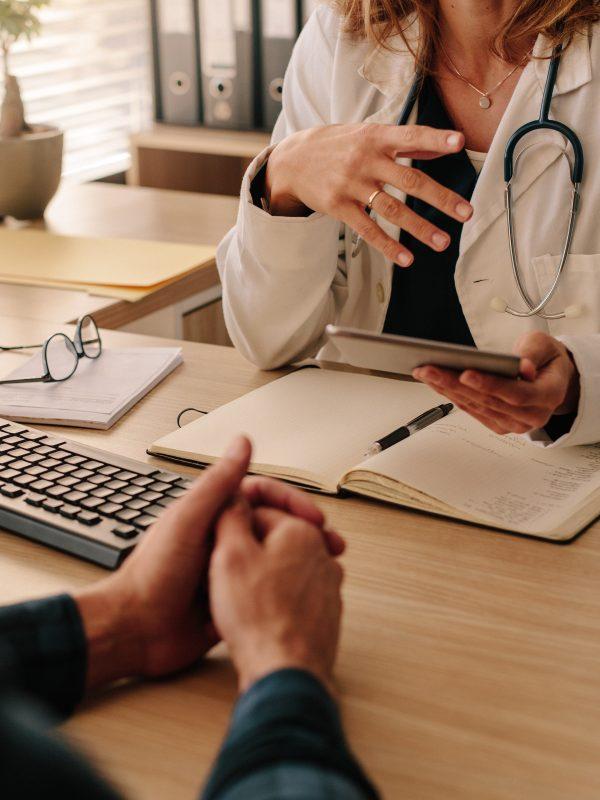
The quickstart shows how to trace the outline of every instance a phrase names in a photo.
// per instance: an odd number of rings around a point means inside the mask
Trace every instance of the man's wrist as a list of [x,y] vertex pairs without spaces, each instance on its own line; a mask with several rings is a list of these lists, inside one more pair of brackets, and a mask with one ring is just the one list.
[[331,696],[335,696],[335,690],[330,671],[316,659],[307,654],[299,655],[295,653],[275,650],[271,652],[264,648],[256,649],[256,655],[241,657],[235,659],[238,672],[238,686],[240,694],[244,694],[255,684],[264,678],[273,673],[288,669],[302,670],[309,673],[321,683]]
[[118,590],[114,583],[114,578],[109,578],[73,595],[82,620],[87,646],[87,661],[86,690],[91,690],[124,678],[136,677],[140,675],[143,661],[143,645],[136,631],[135,621],[130,605]]

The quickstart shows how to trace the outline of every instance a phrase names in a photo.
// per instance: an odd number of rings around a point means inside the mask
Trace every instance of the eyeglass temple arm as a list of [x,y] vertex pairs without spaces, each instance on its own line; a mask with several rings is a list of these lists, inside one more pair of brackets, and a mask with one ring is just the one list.
[[22,350],[35,349],[40,348],[44,346],[43,344],[34,344],[36,345],[16,346],[6,347],[4,346],[0,346],[0,351],[5,352]]
[[4,380],[0,381],[0,385],[19,384],[31,383],[38,382],[43,382],[47,381],[47,377],[37,377],[39,378],[20,379],[8,380]]

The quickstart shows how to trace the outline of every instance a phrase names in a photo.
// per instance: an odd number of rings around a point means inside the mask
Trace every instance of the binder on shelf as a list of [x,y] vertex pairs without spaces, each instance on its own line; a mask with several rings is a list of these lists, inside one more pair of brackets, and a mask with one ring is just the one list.
[[251,129],[259,124],[256,90],[257,63],[255,43],[256,27],[256,14],[253,0],[197,0],[199,15],[199,42],[204,125],[214,127],[240,129]]
[[200,124],[201,102],[198,72],[197,23],[194,0],[154,0],[152,9],[155,59],[155,79],[156,113],[157,118],[168,123],[186,125]]
[[262,99],[263,121],[265,127],[272,131],[282,107],[283,87],[284,77],[301,24],[300,4],[295,0],[260,0],[261,53],[262,59]]

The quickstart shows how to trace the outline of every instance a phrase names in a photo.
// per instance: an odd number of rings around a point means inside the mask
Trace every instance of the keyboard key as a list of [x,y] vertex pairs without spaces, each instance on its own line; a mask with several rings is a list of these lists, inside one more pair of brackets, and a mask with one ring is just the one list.
[[30,430],[26,430],[21,434],[25,439],[36,442],[46,437],[46,434],[40,431]]
[[20,459],[28,455],[28,451],[23,449],[24,448],[16,447],[9,450],[7,454],[11,456],[15,459]]
[[87,460],[83,465],[84,468],[93,471],[95,471],[99,469],[105,465],[101,462],[92,460]]
[[96,485],[102,485],[107,483],[110,481],[110,477],[104,475],[98,474],[94,474],[89,478],[89,482]]
[[8,464],[13,460],[11,456],[7,455],[0,455],[0,466],[4,466]]
[[33,476],[28,475],[20,475],[14,479],[14,484],[20,486],[26,487],[35,482],[36,478]]
[[44,500],[45,499],[43,495],[35,494],[29,494],[25,499],[26,503],[34,507],[41,507]]
[[84,508],[93,510],[97,508],[103,504],[103,500],[99,498],[93,497],[87,497],[81,501],[80,505]]
[[58,482],[59,485],[71,488],[78,485],[80,483],[77,479],[70,476],[66,476],[59,479]]
[[15,460],[11,462],[10,469],[16,470],[21,472],[30,466],[29,462],[22,460]]
[[183,488],[175,487],[166,493],[170,497],[176,498],[176,499],[181,497],[185,494],[186,494],[188,490]]
[[95,489],[91,492],[91,495],[98,498],[105,499],[109,497],[113,494],[112,490],[102,486]]
[[47,458],[40,462],[40,465],[45,467],[47,469],[53,469],[59,465],[60,463],[61,462],[53,458]]
[[0,454],[8,454],[13,448],[13,446],[9,445],[2,444],[1,446],[0,444]]
[[129,509],[124,509],[121,511],[116,513],[115,516],[117,519],[123,522],[130,522],[141,516],[141,512]]
[[129,501],[125,504],[127,508],[140,511],[143,510],[150,505],[147,501],[142,500],[138,498]]
[[88,496],[82,492],[74,490],[70,492],[64,496],[64,500],[71,504],[78,504]]
[[13,499],[20,497],[24,494],[24,490],[9,484],[5,484],[0,486],[0,494],[8,498]]
[[70,458],[65,459],[65,463],[76,466],[83,464],[86,460],[84,457],[76,455],[70,455]]
[[76,466],[64,463],[61,463],[56,469],[56,471],[64,475],[67,475],[74,472],[77,468]]
[[72,520],[76,518],[80,510],[77,506],[69,505],[63,505],[59,511],[60,515],[68,519]]
[[115,491],[118,491],[128,485],[125,481],[118,480],[114,479],[116,480],[112,480],[105,485],[109,488]]
[[12,469],[6,469],[0,472],[0,481],[10,481],[20,473],[16,470]]
[[25,473],[37,477],[41,475],[45,474],[46,470],[42,467],[38,466],[29,466],[25,471]]
[[122,493],[113,493],[108,499],[109,502],[120,504],[124,504],[131,499],[129,496]]
[[44,479],[41,479],[30,485],[32,486],[28,487],[36,492],[45,493],[48,488],[52,486],[52,482]]
[[170,484],[176,483],[180,480],[181,476],[177,474],[173,473],[165,472],[157,472],[152,475],[155,481],[161,481]]
[[34,452],[39,455],[46,456],[53,452],[54,449],[51,447],[46,445],[42,445],[35,448]]
[[45,498],[42,503],[42,507],[46,510],[52,513],[57,513],[62,506],[63,506],[63,502],[61,500],[50,498]]
[[57,481],[62,477],[61,473],[54,471],[50,471],[45,473],[45,479],[53,482]]
[[157,504],[166,508],[167,507],[174,502],[175,502],[176,498],[171,497],[167,495],[163,496],[161,496],[156,502]]
[[14,446],[19,444],[24,440],[19,436],[12,435],[4,439],[4,444]]
[[77,478],[82,480],[86,479],[92,475],[93,475],[93,472],[89,470],[84,468],[80,468],[73,473],[73,476]]
[[112,532],[118,537],[126,540],[130,540],[136,537],[140,533],[137,529],[130,525],[122,524],[113,528]]
[[145,487],[153,483],[153,478],[145,476],[140,476],[131,481],[133,485],[141,487]]
[[130,481],[138,477],[136,473],[126,471],[122,471],[117,474],[117,478],[120,480],[125,481]]
[[105,475],[111,477],[115,475],[122,470],[120,468],[108,465],[103,467],[99,470],[99,474]]
[[150,490],[162,493],[164,493],[171,489],[170,484],[158,481],[151,483],[149,488]]
[[150,527],[156,522],[156,518],[152,516],[144,515],[137,518],[132,521],[133,525],[143,530],[146,530]]
[[65,461],[73,455],[69,450],[59,449],[53,451],[52,457],[57,459],[64,463],[67,462]]
[[33,451],[37,447],[37,443],[34,441],[27,441],[20,444],[20,448],[28,452]]
[[40,444],[48,446],[55,450],[62,446],[66,442],[55,437],[46,436],[40,440]]
[[123,506],[115,503],[107,502],[97,508],[97,512],[105,516],[109,517],[113,517],[119,512],[123,509]]
[[144,493],[144,489],[142,487],[134,486],[127,486],[123,489],[123,493],[131,497],[135,497],[139,495]]
[[159,505],[154,505],[154,504],[147,507],[144,511],[145,515],[150,515],[155,517],[159,517],[165,510],[165,508]]
[[80,492],[90,493],[96,488],[94,484],[88,482],[84,482],[79,484],[78,488]]
[[47,495],[54,498],[60,498],[69,493],[69,488],[62,486],[58,485],[54,485],[49,488],[46,492]]
[[141,499],[147,500],[152,503],[158,501],[162,496],[159,492],[147,491],[140,495]]
[[36,453],[30,453],[24,457],[24,460],[31,464],[36,464],[44,460],[44,456]]
[[80,511],[77,516],[76,519],[80,522],[88,526],[92,526],[97,524],[101,521],[101,517],[97,514],[93,512],[89,511]]

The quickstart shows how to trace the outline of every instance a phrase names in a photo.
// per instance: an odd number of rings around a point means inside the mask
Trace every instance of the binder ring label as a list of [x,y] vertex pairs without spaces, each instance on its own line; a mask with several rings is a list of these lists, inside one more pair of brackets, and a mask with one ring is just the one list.
[[284,83],[282,78],[277,78],[272,80],[269,86],[269,93],[271,98],[276,102],[281,103],[283,94],[283,83]]
[[178,71],[171,74],[169,78],[169,87],[172,93],[179,96],[187,94],[191,88],[191,79],[186,73]]
[[214,98],[223,99],[221,100],[229,99],[233,93],[233,82],[228,78],[220,77],[222,78],[214,78],[210,81],[209,88],[210,93]]

